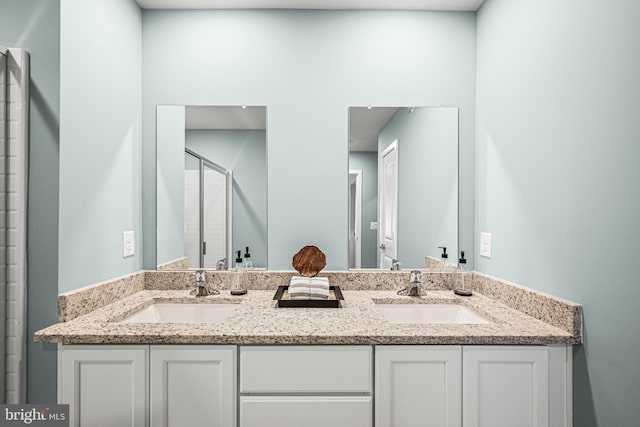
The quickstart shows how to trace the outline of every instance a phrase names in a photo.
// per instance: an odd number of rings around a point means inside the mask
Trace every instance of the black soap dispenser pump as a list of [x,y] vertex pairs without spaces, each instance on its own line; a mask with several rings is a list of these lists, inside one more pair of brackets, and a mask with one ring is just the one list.
[[467,260],[466,260],[464,251],[461,251],[458,266],[461,279],[461,288],[454,289],[454,293],[459,296],[463,296],[467,297],[472,295],[472,291],[465,288],[465,276],[467,273],[466,266]]

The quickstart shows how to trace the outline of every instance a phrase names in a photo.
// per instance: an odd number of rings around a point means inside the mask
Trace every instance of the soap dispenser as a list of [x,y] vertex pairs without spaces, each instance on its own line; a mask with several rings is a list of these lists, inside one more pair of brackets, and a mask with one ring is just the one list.
[[442,271],[447,271],[447,258],[448,260],[447,248],[445,247],[439,247],[437,248],[442,249],[441,259],[441,263]]
[[465,288],[465,281],[466,277],[465,277],[468,273],[466,267],[467,260],[466,260],[464,251],[461,251],[459,261],[458,267],[461,280],[461,288],[454,289],[454,294],[467,297],[472,295],[472,291]]
[[239,251],[236,251],[235,268],[234,270],[237,271],[243,266],[243,258],[241,254],[241,250],[237,250]]
[[249,247],[246,247],[246,252],[245,250],[243,266],[246,269],[252,269],[253,267],[253,263],[251,259],[251,256],[249,252]]
[[237,254],[235,262],[235,266],[233,276],[232,286],[230,291],[231,295],[243,295],[247,293],[247,290],[243,287],[245,279],[245,273],[246,269],[244,266],[244,262],[241,254],[241,250],[239,250],[235,253]]

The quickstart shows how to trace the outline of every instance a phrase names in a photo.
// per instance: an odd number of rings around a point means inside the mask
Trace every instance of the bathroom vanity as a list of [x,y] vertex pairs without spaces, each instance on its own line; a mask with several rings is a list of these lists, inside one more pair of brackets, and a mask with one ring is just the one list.
[[117,425],[145,426],[149,420],[151,425],[231,426],[254,427],[269,425],[292,427],[301,425],[359,427],[371,426],[374,418],[376,426],[414,426],[426,417],[433,426],[569,426],[571,417],[571,363],[570,346],[278,346],[156,345],[62,345],[60,349],[60,400],[74,406],[73,425]]
[[[402,297],[381,285],[373,276],[361,278],[337,274],[331,281],[344,289],[344,307],[339,309],[277,308],[272,298],[275,290],[269,280],[256,282],[244,297],[231,297],[229,293],[197,299],[189,296],[175,272],[173,281],[165,280],[168,276],[147,272],[145,276],[122,280],[103,293],[106,283],[60,296],[61,322],[36,333],[36,341],[59,343],[58,402],[71,404],[71,425],[163,426],[167,425],[212,426],[410,426],[415,425],[456,426],[571,426],[571,381],[572,345],[581,342],[581,306],[480,275],[474,276],[475,296],[463,299],[452,294],[446,273],[432,278],[421,298]],[[159,303],[219,306],[233,304],[234,310],[210,323],[165,321],[139,322],[127,320],[142,310]],[[418,320],[414,323],[397,323],[377,307],[395,305],[401,306],[460,305],[489,322],[459,323]]]

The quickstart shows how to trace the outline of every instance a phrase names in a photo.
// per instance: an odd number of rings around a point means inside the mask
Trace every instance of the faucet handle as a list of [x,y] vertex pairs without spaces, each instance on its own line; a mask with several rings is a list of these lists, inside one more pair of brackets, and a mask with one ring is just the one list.
[[206,277],[205,270],[196,270],[194,273],[196,283],[205,283],[206,281]]
[[210,289],[206,284],[206,270],[196,270],[194,273],[195,281],[192,285],[195,289],[190,292],[190,295],[193,295],[197,297],[204,296],[212,295],[216,295],[220,294],[220,291],[214,289]]
[[421,271],[417,270],[412,270],[410,273],[410,283],[403,289],[397,291],[397,294],[402,296],[421,297],[420,290],[423,286],[421,282]]
[[412,283],[421,284],[422,274],[422,272],[418,270],[412,270],[410,274],[410,282]]
[[216,270],[227,270],[228,267],[227,258],[226,257],[219,259],[216,263]]

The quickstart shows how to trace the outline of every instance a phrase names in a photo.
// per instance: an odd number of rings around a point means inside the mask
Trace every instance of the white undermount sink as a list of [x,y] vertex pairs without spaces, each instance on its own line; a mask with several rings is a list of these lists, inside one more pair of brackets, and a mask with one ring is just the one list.
[[135,313],[121,321],[124,323],[222,323],[234,310],[238,308],[238,304],[208,304],[172,303],[155,303]]
[[399,324],[488,324],[492,322],[464,306],[457,304],[376,304],[376,307],[390,323]]

